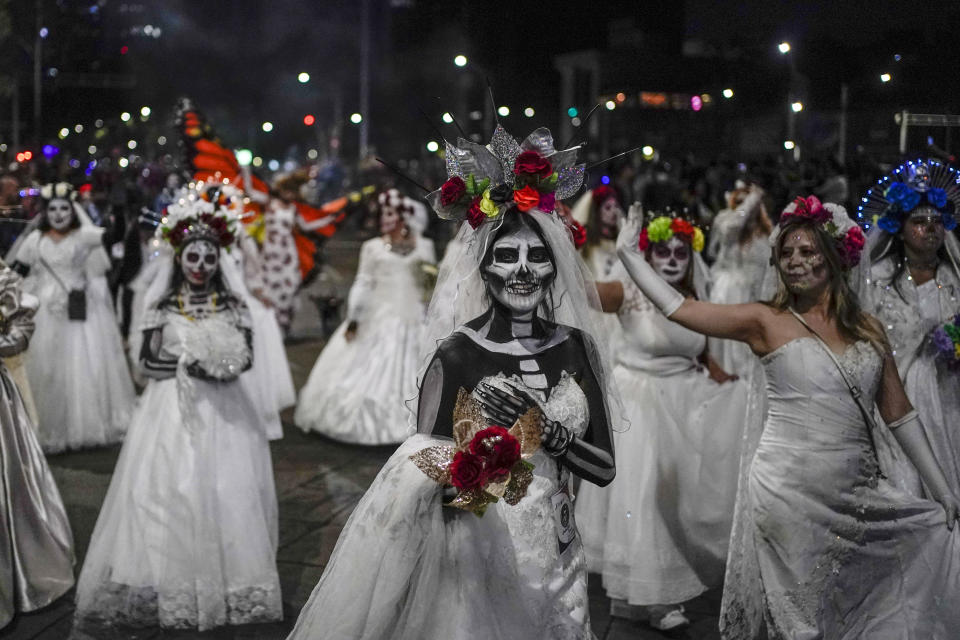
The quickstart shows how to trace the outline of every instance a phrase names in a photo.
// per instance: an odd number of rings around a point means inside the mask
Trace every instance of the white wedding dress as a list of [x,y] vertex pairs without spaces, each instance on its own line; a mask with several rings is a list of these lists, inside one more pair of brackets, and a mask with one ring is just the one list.
[[[411,403],[416,401],[420,349],[424,325],[425,293],[419,281],[419,270],[424,263],[435,264],[434,245],[429,239],[417,237],[414,250],[406,254],[396,253],[381,236],[367,241],[362,246],[356,279],[350,292],[348,318],[335,332],[318,358],[306,383],[301,390],[294,418],[295,424],[305,431],[314,431],[345,442],[373,445],[399,443],[410,434]],[[357,320],[358,326],[354,339],[348,342],[344,336],[350,320]]]
[[[502,502],[491,505],[482,517],[441,505],[442,488],[414,465],[409,456],[427,447],[451,444],[447,439],[418,434],[407,439],[389,459],[349,519],[323,575],[305,607],[289,640],[512,640],[593,640],[589,622],[585,560],[577,536],[561,553],[551,498],[567,483],[570,474],[541,449],[530,460],[536,469],[526,497],[513,507]],[[544,414],[583,436],[589,420],[586,398],[574,379],[564,376],[544,404]]]
[[187,375],[185,368],[199,350],[231,356],[236,349],[237,327],[249,327],[250,319],[237,308],[194,321],[168,308],[146,312],[144,328],[163,327],[162,358],[179,362],[176,376],[150,381],[137,408],[95,528],[77,586],[77,627],[98,639],[97,630],[118,625],[208,629],[221,625],[275,621],[283,618],[277,563],[278,515],[267,429],[256,403],[256,378],[243,376],[231,382],[208,381]]
[[[709,297],[711,302],[723,304],[735,304],[753,302],[763,298],[763,281],[770,254],[770,248],[764,237],[755,237],[742,245],[738,239],[748,216],[743,210],[726,210],[719,212],[714,221],[711,240],[711,251],[716,257],[711,269],[712,286]],[[710,354],[726,372],[743,376],[749,374],[754,367],[755,357],[745,343],[717,338],[709,338]]]
[[[38,439],[46,454],[72,449],[110,444],[121,440],[129,422],[136,396],[105,276],[109,261],[101,245],[102,229],[83,224],[58,241],[38,230],[31,232],[17,251],[15,260],[31,267],[23,288],[40,299],[41,305],[35,318],[36,330],[24,360],[31,391],[43,400],[38,403]],[[67,318],[68,289],[84,289],[86,293],[86,319],[81,321]]]
[[706,338],[669,320],[642,294],[620,265],[612,275],[623,284],[624,301],[618,314],[623,338],[617,353],[614,378],[619,387],[630,426],[625,432],[614,433],[618,475],[607,489],[584,483],[577,498],[577,515],[590,571],[601,573],[607,596],[636,605],[679,604],[721,584],[735,500],[747,390],[744,382],[715,383],[695,360],[706,348]]
[[[950,266],[943,264],[937,269],[935,278],[917,287],[906,269],[899,277],[899,293],[889,280],[896,270],[894,257],[886,257],[872,266],[870,282],[866,292],[867,310],[878,318],[886,330],[907,395],[919,413],[926,435],[954,493],[960,496],[960,376],[960,371],[949,369],[938,357],[930,338],[931,332],[960,313],[960,280]],[[923,495],[918,475],[914,472],[908,487],[918,495]]]
[[[768,418],[739,495],[721,615],[721,629],[725,638],[743,640],[761,637],[764,625],[770,638],[850,640],[956,639],[960,616],[960,528],[948,531],[943,508],[937,503],[916,498],[874,475],[877,465],[864,420],[830,357],[813,337],[794,339],[762,358],[767,382]],[[881,358],[870,344],[859,341],[837,357],[871,403],[880,385]]]

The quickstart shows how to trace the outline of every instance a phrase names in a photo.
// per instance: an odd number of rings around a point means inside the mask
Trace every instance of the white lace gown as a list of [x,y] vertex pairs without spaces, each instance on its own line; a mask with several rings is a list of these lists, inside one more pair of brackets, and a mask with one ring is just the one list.
[[[861,414],[833,362],[815,339],[807,336],[787,343],[761,359],[767,378],[768,418],[742,491],[725,585],[721,627],[725,639],[738,640],[760,637],[764,623],[770,638],[851,640],[856,639],[899,640],[909,638],[944,640],[957,637],[960,621],[960,528],[948,531],[941,505],[914,497],[873,475],[877,464]],[[875,397],[880,381],[881,359],[866,341],[849,347],[839,360],[870,401]]]
[[[712,231],[711,246],[716,259],[711,268],[712,287],[710,293],[710,302],[725,304],[734,304],[751,302],[761,299],[763,279],[770,255],[770,249],[764,237],[756,237],[741,246],[739,236],[746,219],[745,212],[727,209],[719,213],[715,218]],[[745,343],[715,338],[709,338],[710,353],[725,371],[743,376],[749,373],[754,364],[755,357]]]
[[[960,280],[950,266],[940,265],[934,279],[917,286],[906,271],[900,275],[898,282],[902,297],[890,280],[895,271],[894,258],[888,257],[873,265],[868,293],[869,311],[877,317],[884,325],[908,396],[919,413],[925,432],[955,494],[960,495],[960,390],[960,371],[951,371],[937,357],[929,335],[935,328],[953,320],[960,311]],[[918,476],[914,473],[908,487],[918,495],[923,495]]]
[[[415,402],[417,395],[416,383],[425,312],[424,295],[418,272],[423,263],[435,264],[435,253],[432,241],[419,237],[412,251],[405,255],[392,251],[382,237],[367,240],[362,246],[357,276],[350,293],[348,319],[335,332],[318,358],[306,383],[300,391],[294,422],[302,430],[317,432],[341,441],[372,445],[399,443],[410,434],[411,403]],[[356,337],[348,343],[345,333],[350,319],[358,321]]]
[[738,466],[747,392],[744,382],[715,383],[695,361],[706,347],[706,338],[668,320],[638,289],[620,266],[613,273],[624,287],[624,302],[618,315],[623,337],[613,374],[624,400],[624,411],[630,422],[629,430],[614,434],[618,476],[606,489],[583,483],[577,499],[577,515],[590,571],[601,573],[607,596],[636,605],[673,604],[687,601],[722,582],[737,485]]
[[[531,458],[535,474],[526,497],[513,507],[502,502],[491,505],[482,518],[441,505],[441,489],[408,459],[420,449],[451,441],[419,434],[407,438],[385,465],[349,519],[321,579],[301,613],[290,640],[512,640],[593,640],[589,619],[585,562],[578,536],[561,554],[551,498],[570,478],[542,449]],[[545,401],[544,412],[550,418],[562,422],[578,435],[585,433],[589,418],[586,397],[572,378],[564,376]]]
[[[46,454],[72,449],[110,444],[121,440],[127,427],[135,401],[135,393],[105,277],[109,262],[100,242],[102,229],[83,226],[58,241],[35,230],[28,236],[16,255],[16,260],[30,266],[30,271],[24,283],[24,289],[40,298],[41,306],[35,318],[36,330],[24,359],[31,390],[43,400],[38,403],[38,439]],[[67,314],[67,288],[86,290],[86,321],[71,321]],[[49,269],[54,270],[64,286],[59,284]]]
[[[150,381],[135,414],[95,528],[78,583],[76,621],[82,637],[101,638],[102,628],[120,625],[207,629],[222,625],[273,621],[283,618],[276,559],[279,517],[266,429],[252,401],[253,394],[243,377],[232,382],[211,382],[188,376],[183,368],[190,358],[183,358],[175,377]],[[241,315],[228,323],[217,316],[193,322],[173,310],[147,312],[146,327],[163,326],[162,357],[177,360],[195,344],[215,345],[250,322]]]

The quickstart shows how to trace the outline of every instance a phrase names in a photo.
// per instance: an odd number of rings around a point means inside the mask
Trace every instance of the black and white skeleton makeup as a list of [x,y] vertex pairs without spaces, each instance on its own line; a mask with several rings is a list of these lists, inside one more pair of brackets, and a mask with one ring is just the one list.
[[492,260],[484,269],[489,295],[516,315],[530,314],[542,303],[552,282],[556,270],[551,257],[542,239],[528,226],[522,226],[517,230],[504,234],[495,241],[492,248]]
[[66,231],[73,225],[75,214],[72,203],[67,198],[53,198],[47,203],[45,211],[46,219],[51,228],[61,233]]
[[[615,475],[611,434],[603,386],[592,365],[589,353],[596,352],[589,336],[569,326],[553,323],[552,303],[569,292],[554,292],[559,265],[555,261],[556,250],[563,249],[570,260],[577,260],[569,236],[556,234],[555,246],[546,241],[547,235],[530,214],[509,210],[500,227],[490,235],[478,268],[490,303],[486,311],[472,319],[441,341],[424,375],[421,386],[418,413],[418,431],[440,436],[452,436],[452,415],[459,389],[473,392],[490,424],[510,425],[538,401],[528,390],[548,396],[565,374],[573,377],[584,391],[589,407],[590,425],[582,437],[575,437],[567,425],[543,418],[543,447],[564,466],[583,478],[600,485],[608,484]],[[503,376],[521,379],[523,386],[506,382],[500,388],[484,383],[485,378],[504,380]]]
[[185,281],[192,287],[198,289],[206,289],[218,269],[219,265],[219,248],[217,244],[209,240],[203,239],[198,239],[184,246],[180,255],[180,264]]
[[659,276],[668,283],[675,286],[680,284],[686,279],[691,259],[691,246],[675,235],[664,242],[652,244],[650,251],[650,263]]

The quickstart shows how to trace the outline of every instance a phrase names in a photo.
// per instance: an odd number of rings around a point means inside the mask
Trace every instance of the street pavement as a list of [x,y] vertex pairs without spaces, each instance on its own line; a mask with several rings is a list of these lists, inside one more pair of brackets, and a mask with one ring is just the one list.
[[[285,638],[319,578],[350,513],[394,448],[390,447],[364,447],[337,443],[321,436],[304,434],[292,425],[292,411],[284,413],[284,438],[271,444],[272,457],[279,503],[280,531],[278,565],[283,595],[285,620],[278,624],[220,628],[206,633],[165,631],[152,629],[118,632],[101,640],[207,639],[226,640],[279,640]],[[81,564],[119,452],[119,446],[52,456],[48,459],[61,491],[73,529],[77,551],[77,570]],[[682,632],[667,635],[654,631],[647,624],[609,616],[610,602],[605,596],[598,576],[590,575],[590,604],[594,630],[600,640],[648,640],[665,638],[707,640],[718,639],[719,590],[711,592],[686,606],[693,624]],[[70,635],[73,606],[73,591],[42,611],[18,616],[11,625],[0,632],[2,640],[64,640]],[[323,343],[318,339],[290,344],[287,349],[296,386],[302,386]]]

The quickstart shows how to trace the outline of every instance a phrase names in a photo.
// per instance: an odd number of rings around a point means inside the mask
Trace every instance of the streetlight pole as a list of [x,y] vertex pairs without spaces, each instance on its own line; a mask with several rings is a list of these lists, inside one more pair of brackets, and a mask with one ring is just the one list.
[[847,83],[842,83],[841,88],[841,108],[839,128],[839,146],[837,156],[838,162],[845,167],[845,162],[847,143],[847,123],[849,100],[849,88]]
[[359,129],[359,156],[361,160],[366,157],[368,149],[370,113],[370,48],[371,44],[370,29],[370,0],[362,0],[361,9],[361,30],[360,53],[361,62],[360,77],[360,112],[363,117]]
[[42,42],[41,29],[43,28],[42,9],[42,0],[35,0],[35,18],[36,16],[34,51],[33,54],[33,78],[34,88],[33,113],[34,135],[34,144],[39,145],[42,137],[41,119],[42,107]]

